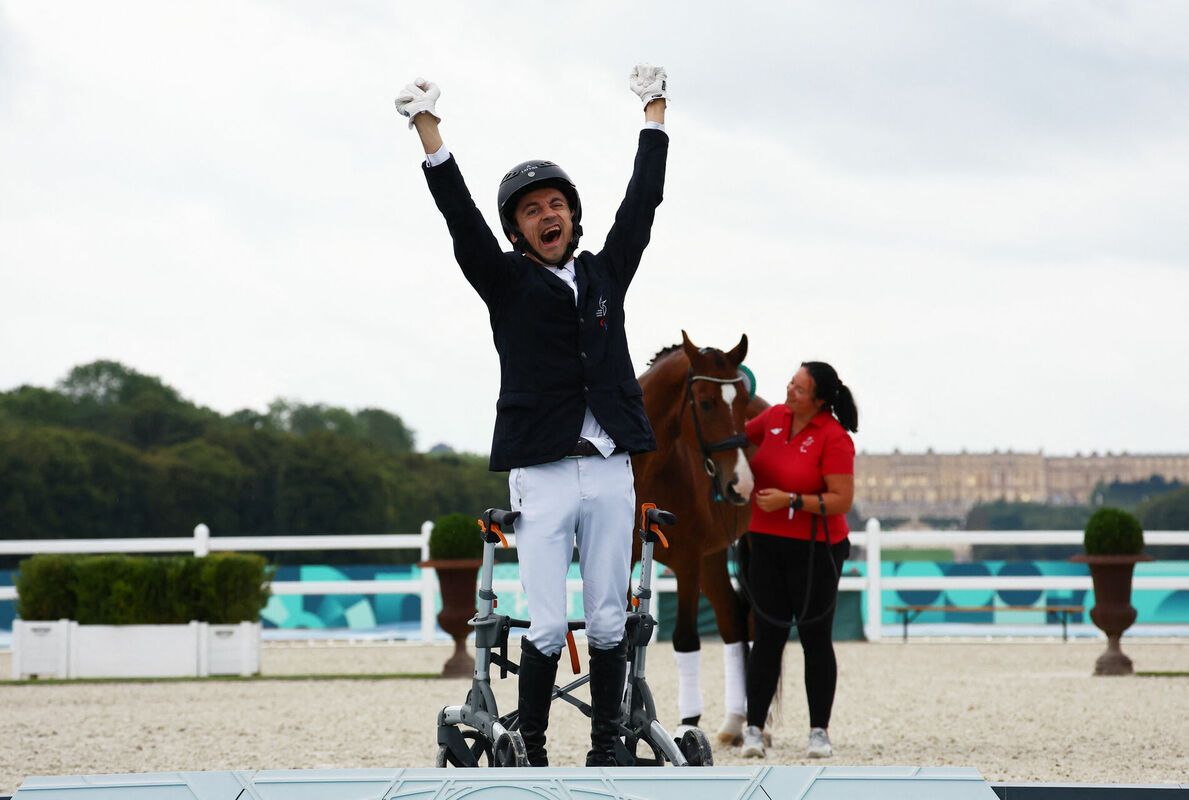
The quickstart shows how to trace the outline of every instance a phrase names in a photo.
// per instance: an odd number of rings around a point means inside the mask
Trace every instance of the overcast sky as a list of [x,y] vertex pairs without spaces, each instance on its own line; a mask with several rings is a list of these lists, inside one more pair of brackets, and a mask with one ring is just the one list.
[[685,329],[696,344],[731,348],[745,332],[761,395],[776,403],[800,360],[830,360],[852,388],[860,408],[859,450],[961,450],[1187,452],[1189,430],[1189,4],[1170,2],[569,3],[59,2],[0,2],[0,390],[57,383],[73,366],[109,358],[165,380],[190,400],[223,412],[265,407],[274,397],[399,413],[424,450],[441,441],[470,452],[488,452],[499,376],[485,309],[453,262],[449,237],[423,182],[417,137],[393,110],[393,96],[420,75],[441,85],[442,132],[490,223],[498,180],[511,165],[529,158],[553,158],[574,177],[584,202],[584,249],[599,249],[628,179],[642,110],[626,79],[637,60],[663,64],[671,81],[669,177],[650,246],[627,299],[628,333],[637,370]]

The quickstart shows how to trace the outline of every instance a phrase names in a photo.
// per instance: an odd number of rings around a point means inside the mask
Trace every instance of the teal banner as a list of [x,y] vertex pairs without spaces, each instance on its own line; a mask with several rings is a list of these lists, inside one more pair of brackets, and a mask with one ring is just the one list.
[[[261,615],[265,628],[373,630],[419,624],[421,614],[420,569],[414,565],[339,567],[309,565],[281,567],[276,576],[277,581],[404,580],[410,582],[407,594],[274,595]],[[1023,590],[955,589],[951,590],[883,590],[881,606],[912,605],[1004,607],[985,613],[922,612],[914,622],[938,622],[1036,624],[1060,622],[1040,609],[1047,605],[1083,605],[1087,610],[1095,604],[1092,590]],[[883,562],[884,576],[940,577],[1003,576],[1087,576],[1086,566],[1062,561],[1015,561],[937,562]],[[1134,590],[1131,602],[1138,611],[1137,624],[1189,624],[1189,590]],[[857,591],[841,593],[835,626],[840,638],[855,638],[865,620],[866,605]],[[1135,576],[1189,576],[1189,561],[1158,561],[1137,564]],[[670,638],[676,610],[675,593],[658,593],[656,607],[661,639]],[[527,618],[527,608],[522,591],[500,591],[500,612]],[[717,636],[711,609],[703,597],[698,628],[705,637]],[[0,630],[11,630],[15,609],[12,600],[0,602]],[[516,563],[496,564],[495,580],[519,580]],[[568,615],[576,618],[582,615],[581,593],[570,593]],[[844,575],[865,575],[866,562],[845,562]],[[899,624],[899,614],[884,610],[883,624]],[[1089,622],[1088,614],[1070,615],[1070,623]],[[1009,606],[1037,606],[1037,611],[1005,610]],[[0,585],[12,585],[11,575],[0,573]],[[573,564],[569,578],[579,579],[578,564]],[[435,598],[435,615],[441,600]]]

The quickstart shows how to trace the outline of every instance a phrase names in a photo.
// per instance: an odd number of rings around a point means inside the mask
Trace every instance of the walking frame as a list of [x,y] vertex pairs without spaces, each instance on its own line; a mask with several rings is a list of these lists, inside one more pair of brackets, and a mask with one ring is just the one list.
[[[492,667],[498,667],[500,679],[519,672],[519,665],[506,657],[510,628],[527,628],[530,622],[494,612],[498,601],[492,589],[495,545],[508,546],[502,531],[512,532],[519,512],[488,508],[479,523],[484,544],[477,612],[471,623],[475,631],[475,669],[471,687],[462,705],[444,707],[437,717],[438,767],[529,767],[524,741],[518,729],[518,711],[500,715],[490,686]],[[700,729],[687,730],[678,740],[672,737],[656,718],[655,705],[645,677],[646,650],[657,622],[650,612],[653,549],[656,542],[668,545],[659,525],[674,525],[677,517],[649,502],[642,505],[638,534],[642,542],[640,583],[632,594],[625,632],[628,648],[627,676],[621,701],[619,726],[614,753],[617,766],[712,766],[710,741]],[[563,686],[554,686],[551,699],[562,699],[590,718],[591,706],[573,695],[574,690],[589,683],[589,673]],[[585,629],[585,620],[569,620],[566,640],[574,673],[580,670],[572,631]]]

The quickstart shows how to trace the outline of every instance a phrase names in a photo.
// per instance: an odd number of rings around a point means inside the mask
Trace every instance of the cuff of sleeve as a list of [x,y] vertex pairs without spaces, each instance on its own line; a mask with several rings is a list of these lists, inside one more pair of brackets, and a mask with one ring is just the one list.
[[660,131],[665,132],[665,124],[652,121],[646,121],[644,124],[644,128],[647,129],[659,130]]
[[449,159],[450,153],[444,143],[435,153],[427,154],[426,158],[426,162],[429,167],[435,167],[440,165]]

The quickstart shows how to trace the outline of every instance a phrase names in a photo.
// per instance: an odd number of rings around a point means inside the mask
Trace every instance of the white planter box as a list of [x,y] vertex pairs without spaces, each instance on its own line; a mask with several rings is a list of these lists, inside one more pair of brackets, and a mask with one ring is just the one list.
[[26,677],[66,677],[68,673],[68,656],[69,620],[47,621],[23,621],[18,619],[13,622],[11,646],[12,678],[17,681]]
[[214,625],[194,621],[184,625],[84,625],[68,620],[49,622],[15,620],[13,624],[13,680],[28,677],[55,678],[192,677],[214,675],[250,675],[259,673],[261,624],[246,622],[235,625]]
[[237,675],[246,676],[260,673],[261,623],[242,622],[238,624],[206,624],[206,634],[199,640],[206,643],[205,665],[207,675]]

